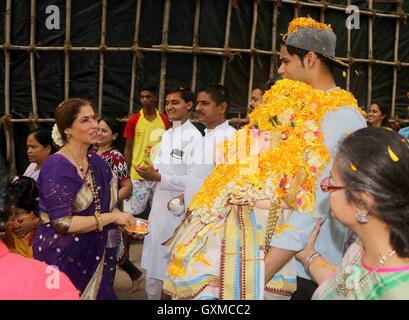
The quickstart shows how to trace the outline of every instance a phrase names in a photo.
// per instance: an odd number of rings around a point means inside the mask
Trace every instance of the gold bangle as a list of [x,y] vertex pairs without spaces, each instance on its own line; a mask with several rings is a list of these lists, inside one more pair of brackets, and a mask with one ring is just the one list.
[[99,213],[95,213],[94,215],[96,219],[97,223],[97,229],[100,233],[103,229],[103,222],[100,214]]

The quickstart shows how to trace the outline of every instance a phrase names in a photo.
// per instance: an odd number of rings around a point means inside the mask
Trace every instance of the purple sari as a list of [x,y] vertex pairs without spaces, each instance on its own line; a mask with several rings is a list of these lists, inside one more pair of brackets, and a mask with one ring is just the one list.
[[[61,234],[52,227],[50,221],[70,216],[94,216],[95,206],[91,190],[84,181],[91,179],[89,169],[84,180],[78,175],[76,167],[63,156],[59,154],[54,154],[47,159],[43,166],[37,183],[40,193],[40,213],[41,223],[35,234],[33,242],[33,254],[35,258],[48,264],[56,266],[69,277],[79,292],[82,299],[116,299],[113,284],[116,268],[115,252],[117,231],[117,226],[113,224],[105,226],[102,232],[94,231],[85,233],[71,234]],[[88,153],[89,164],[93,169],[96,183],[98,187],[102,213],[111,211],[117,204],[117,181],[108,165],[96,154]]]

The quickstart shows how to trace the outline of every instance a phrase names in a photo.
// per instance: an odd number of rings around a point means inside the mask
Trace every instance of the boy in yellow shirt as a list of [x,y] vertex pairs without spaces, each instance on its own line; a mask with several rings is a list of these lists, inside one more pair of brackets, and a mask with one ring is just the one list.
[[135,215],[141,214],[146,209],[148,202],[151,202],[156,184],[155,182],[145,180],[134,170],[133,164],[140,165],[144,162],[154,162],[155,146],[159,145],[163,133],[172,126],[166,115],[159,112],[156,108],[158,100],[156,87],[143,87],[140,91],[141,110],[130,117],[125,127],[124,136],[126,139],[126,145],[124,155],[126,161],[131,169],[131,175],[133,190],[131,202],[132,212]]

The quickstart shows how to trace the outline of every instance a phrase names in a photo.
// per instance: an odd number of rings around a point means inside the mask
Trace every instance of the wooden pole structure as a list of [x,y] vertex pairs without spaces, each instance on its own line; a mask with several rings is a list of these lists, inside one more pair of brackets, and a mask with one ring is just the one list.
[[199,25],[200,19],[200,8],[201,2],[200,0],[196,0],[195,5],[195,17],[194,21],[193,40],[193,45],[192,43],[193,51],[193,61],[192,70],[191,91],[195,92],[197,84],[198,60],[198,54],[194,52],[195,48],[199,46],[199,31],[200,23]]
[[64,54],[64,98],[66,101],[69,97],[69,86],[70,66],[70,60],[69,53],[71,45],[70,38],[71,40],[71,0],[66,0],[66,28],[65,33]]
[[[165,49],[160,45],[153,45],[149,48],[145,47],[138,47],[138,51],[143,52],[156,52],[192,54],[197,54],[221,56],[225,56],[226,54],[224,48],[202,47],[193,48],[192,46],[172,45],[168,45]],[[409,62],[396,62],[377,59],[357,58],[353,58],[354,63],[369,63],[383,65],[405,67],[409,67]],[[100,51],[99,47],[71,47],[70,45],[69,51],[78,52],[86,52],[84,51],[96,52]],[[131,47],[106,47],[106,52],[133,52],[135,48]],[[279,56],[279,52],[267,50],[253,49],[258,55]],[[35,51],[64,51],[64,47],[46,47],[36,46]],[[234,54],[250,54],[251,50],[249,49],[235,48],[229,48],[229,53]],[[7,46],[7,50],[14,51],[25,50],[30,51],[30,46],[11,45]],[[350,60],[345,57],[338,57],[336,58],[342,61],[349,62]],[[0,50],[4,50],[5,46],[0,44]]]
[[[347,30],[347,58],[350,59],[351,57],[351,28],[348,27]],[[350,89],[350,82],[351,72],[349,67],[346,72],[346,90],[349,91]],[[351,0],[348,0],[347,4],[349,5],[347,6],[351,5]]]
[[[8,46],[10,45],[11,31],[11,0],[7,0],[6,4],[5,19],[4,36],[5,46],[4,50],[5,60],[5,79],[4,90],[5,94],[4,101],[5,112],[5,116],[10,119],[12,118],[10,104],[10,53],[8,50]],[[10,175],[17,175],[16,165],[14,136],[12,124],[5,123],[6,149],[6,156],[7,160],[10,164]]]
[[223,50],[224,48],[224,53],[226,54],[223,59],[222,66],[221,76],[220,79],[220,83],[224,85],[226,72],[227,65],[227,61],[229,58],[226,53],[230,51],[229,45],[230,31],[231,20],[232,6],[232,0],[229,0],[228,4],[226,22],[225,34],[224,45]]
[[325,10],[326,12],[325,8],[326,0],[321,0],[322,4],[322,7],[320,9],[320,21],[321,23],[325,23]]
[[164,111],[164,102],[166,75],[166,67],[167,59],[166,52],[168,44],[168,37],[170,9],[170,0],[165,0],[164,11],[162,31],[162,42],[161,47],[166,50],[162,52],[161,57],[160,81],[159,90],[159,111],[162,112]]
[[278,3],[276,2],[275,1],[273,10],[272,33],[272,41],[271,52],[272,52],[270,68],[270,80],[275,75],[277,67],[276,65],[275,54],[278,54],[277,41],[277,28],[278,8]]
[[248,114],[248,107],[250,103],[252,89],[253,85],[254,75],[254,61],[255,55],[254,51],[257,26],[258,14],[258,0],[253,0],[253,20],[251,34],[250,46],[250,50],[252,50],[252,53],[250,53],[250,63],[249,78],[247,102],[246,115]]
[[32,48],[29,53],[30,61],[30,79],[31,89],[32,103],[33,113],[34,119],[38,119],[38,112],[37,101],[36,88],[35,65],[35,54],[34,50],[35,46],[35,35],[36,29],[35,31],[36,15],[36,0],[31,0],[31,4],[30,25],[30,45]]
[[295,3],[294,4],[293,8],[294,14],[294,18],[298,18],[299,16],[300,4],[301,3],[297,2]]
[[[398,66],[394,66],[393,69],[393,82],[392,91],[391,112],[391,116],[393,117],[395,116],[396,98],[397,84],[397,80]],[[394,50],[394,62],[398,62],[399,56],[398,58],[399,48],[400,26],[400,19],[396,19],[395,35]],[[400,0],[397,6],[397,11],[401,11],[402,6],[402,2]]]
[[[64,55],[64,99],[69,99],[70,65],[70,52],[100,52],[99,72],[98,103],[98,112],[102,113],[103,107],[104,64],[105,52],[131,52],[133,56],[130,94],[129,103],[129,114],[132,114],[135,101],[135,92],[137,73],[137,64],[142,60],[142,53],[153,52],[161,54],[161,63],[159,97],[159,110],[163,111],[163,102],[166,77],[166,65],[168,53],[193,54],[191,89],[196,90],[198,78],[198,61],[199,55],[209,55],[223,57],[220,82],[224,84],[228,62],[237,54],[250,54],[250,68],[248,91],[250,97],[254,76],[254,60],[258,54],[271,57],[270,76],[273,76],[276,70],[275,59],[279,54],[277,40],[277,24],[279,7],[284,4],[293,6],[295,18],[300,15],[300,8],[320,8],[320,21],[325,22],[325,13],[327,9],[345,12],[346,6],[333,4],[323,0],[312,0],[306,1],[292,0],[271,0],[273,4],[272,44],[271,51],[256,49],[255,42],[258,14],[258,0],[253,0],[253,19],[250,44],[250,48],[230,48],[230,33],[232,9],[237,0],[228,0],[224,44],[222,48],[206,47],[199,47],[201,0],[195,0],[195,14],[192,46],[176,45],[168,45],[169,20],[171,0],[165,0],[161,44],[148,47],[139,47],[141,10],[142,0],[137,0],[136,7],[135,30],[132,47],[106,47],[106,30],[107,0],[102,0],[101,41],[98,47],[79,46],[71,47],[71,0],[66,0],[65,46],[36,46],[36,0],[30,0],[30,40],[28,45],[11,44],[11,16],[12,0],[5,0],[6,4],[4,24],[4,43],[0,44],[0,48],[4,53],[4,90],[5,130],[7,154],[7,158],[11,165],[11,173],[16,175],[15,147],[13,129],[13,123],[52,123],[54,119],[39,119],[36,85],[35,63],[36,51],[62,51]],[[368,90],[367,103],[371,103],[372,98],[373,65],[381,65],[393,67],[393,77],[391,111],[392,117],[396,112],[397,84],[399,69],[409,67],[409,61],[399,61],[399,44],[401,21],[409,17],[409,14],[402,11],[402,1],[395,1],[397,5],[395,13],[373,9],[373,0],[369,0],[369,9],[360,9],[360,15],[368,16],[368,58],[353,58],[351,52],[352,31],[347,29],[347,57],[337,57],[344,62],[364,63],[368,65]],[[13,51],[26,51],[29,55],[29,63],[32,109],[33,116],[22,119],[13,119],[11,111],[10,83],[11,67],[11,53]],[[394,50],[393,61],[374,59],[373,54],[373,24],[377,17],[396,19]],[[346,87],[350,90],[351,82],[351,71],[347,70]],[[235,124],[243,124],[246,120],[234,118],[229,121]],[[347,5],[351,5],[353,1],[347,0]]]
[[[318,8],[320,9],[323,5],[321,1],[314,1],[310,0],[307,2],[296,0],[269,0],[282,4],[292,4],[296,6],[303,7]],[[361,8],[359,14],[364,15],[388,18],[398,18],[398,19],[402,18],[400,14],[394,13],[387,13],[374,11],[371,9],[366,10]],[[346,6],[344,5],[339,5],[327,3],[326,6],[327,9],[331,9],[333,10],[345,12]],[[405,14],[406,18],[409,14]]]
[[104,53],[106,45],[106,27],[107,5],[107,0],[102,0],[102,14],[100,42],[100,52],[99,73],[98,96],[98,113],[101,117],[102,114],[103,96],[104,71]]
[[137,64],[140,60],[142,58],[140,53],[138,52],[139,44],[140,21],[141,13],[141,8],[142,0],[138,0],[137,2],[135,20],[135,28],[133,42],[133,47],[135,50],[133,51],[132,72],[131,77],[130,100],[129,107],[129,111],[128,115],[131,116],[133,113],[133,109],[135,102],[135,94],[136,76],[136,72]]
[[[370,62],[373,58],[373,17],[371,16],[369,17],[368,26],[368,59]],[[372,99],[372,64],[368,62],[368,66],[367,93],[367,106],[369,107],[370,104]],[[368,5],[369,9],[373,9],[373,0],[368,0]]]

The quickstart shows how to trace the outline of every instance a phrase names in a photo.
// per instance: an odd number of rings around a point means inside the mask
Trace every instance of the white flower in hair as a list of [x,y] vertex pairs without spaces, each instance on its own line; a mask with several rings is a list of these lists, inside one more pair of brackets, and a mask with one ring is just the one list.
[[59,131],[57,124],[54,124],[52,131],[52,138],[54,142],[58,147],[62,147],[64,144],[64,142]]

